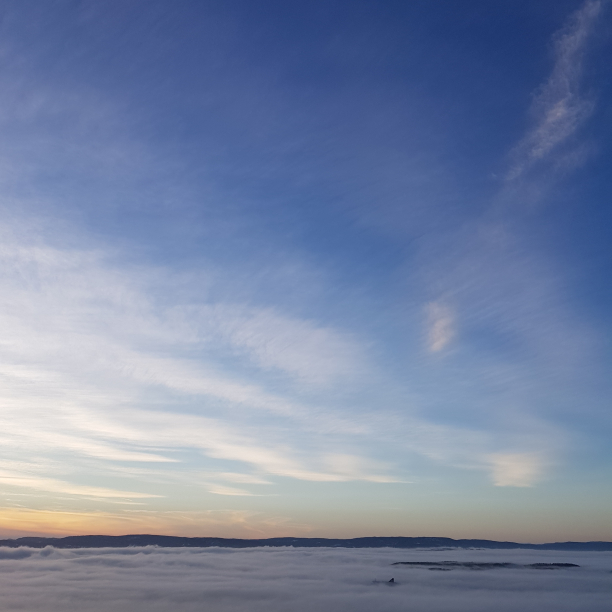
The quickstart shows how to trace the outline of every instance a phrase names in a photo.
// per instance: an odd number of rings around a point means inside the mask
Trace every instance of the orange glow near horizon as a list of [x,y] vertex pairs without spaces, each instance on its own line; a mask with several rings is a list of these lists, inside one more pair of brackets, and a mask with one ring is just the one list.
[[244,511],[171,512],[154,512],[138,511],[131,513],[75,512],[13,508],[0,508],[0,538],[15,538],[29,535],[59,537],[90,534],[103,535],[121,535],[143,533],[193,537],[218,537],[259,538],[307,535],[310,530],[308,526],[287,523],[281,520],[265,519]]

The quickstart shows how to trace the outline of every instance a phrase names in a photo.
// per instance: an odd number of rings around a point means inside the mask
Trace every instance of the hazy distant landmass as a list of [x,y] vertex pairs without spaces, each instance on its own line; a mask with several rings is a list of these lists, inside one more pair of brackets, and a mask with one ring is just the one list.
[[477,539],[456,539],[441,537],[365,537],[349,539],[309,538],[293,538],[243,539],[208,537],[184,537],[142,534],[119,536],[93,535],[71,536],[61,538],[41,537],[28,537],[0,540],[0,546],[15,548],[22,546],[37,548],[52,546],[56,548],[93,548],[158,546],[159,547],[215,547],[238,548],[271,547],[327,547],[350,548],[381,548],[386,547],[404,549],[418,548],[513,549],[576,551],[612,551],[612,542],[595,541],[591,542],[561,542],[538,544],[507,542]]
[[548,563],[542,562],[527,564],[520,564],[508,562],[477,562],[467,561],[469,562],[449,561],[434,562],[428,561],[404,561],[391,563],[397,565],[422,568],[420,567],[424,567],[430,570],[439,570],[448,571],[459,568],[465,568],[475,570],[524,568],[544,570],[573,568],[580,567],[578,564],[570,563]]

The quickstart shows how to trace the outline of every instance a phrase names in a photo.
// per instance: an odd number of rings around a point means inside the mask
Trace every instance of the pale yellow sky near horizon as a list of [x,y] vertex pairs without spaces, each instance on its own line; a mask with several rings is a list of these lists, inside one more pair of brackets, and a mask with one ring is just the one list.
[[348,516],[343,522],[339,516],[331,517],[327,524],[301,524],[280,518],[271,518],[248,511],[166,512],[137,511],[128,513],[51,511],[20,508],[0,508],[0,538],[11,539],[28,536],[59,537],[74,535],[108,535],[149,534],[191,537],[219,537],[253,539],[275,537],[313,537],[346,538],[374,536],[439,537],[542,543],[560,541],[611,541],[610,533],[597,527],[597,518],[589,525],[573,523],[569,515],[564,522],[549,516],[544,512],[531,516],[529,523],[510,512],[501,521],[484,512],[470,517],[464,514],[445,521],[442,513],[417,516],[413,514],[411,520],[401,520],[401,512],[396,512],[379,523],[383,526],[373,532],[369,526],[372,516]]

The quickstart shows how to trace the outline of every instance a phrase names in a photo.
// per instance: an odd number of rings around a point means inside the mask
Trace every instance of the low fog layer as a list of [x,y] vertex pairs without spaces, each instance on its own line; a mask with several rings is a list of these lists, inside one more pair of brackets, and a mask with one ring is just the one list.
[[[166,549],[154,548],[61,550],[48,547],[44,549],[0,548],[0,608],[5,612],[20,610],[54,612],[89,611],[138,612],[142,611],[273,612],[372,612],[400,611],[421,612],[517,612],[578,611],[609,612],[612,583],[612,553],[581,552],[460,550],[334,549]],[[581,566],[542,570],[525,567],[505,567],[492,571],[475,571],[467,567],[456,566],[452,571],[430,571],[427,566],[391,565],[397,562],[428,562],[507,563],[522,566],[538,563],[573,563]]]

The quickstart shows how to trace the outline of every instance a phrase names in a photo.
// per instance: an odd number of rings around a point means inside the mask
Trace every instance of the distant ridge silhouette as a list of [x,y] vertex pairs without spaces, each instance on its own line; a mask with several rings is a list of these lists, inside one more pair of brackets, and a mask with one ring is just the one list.
[[0,540],[0,546],[15,548],[22,546],[37,548],[52,546],[58,548],[92,548],[157,546],[162,547],[214,547],[237,548],[270,547],[327,547],[350,548],[375,548],[386,547],[402,549],[419,548],[460,548],[515,549],[574,551],[612,551],[612,542],[561,542],[538,544],[506,542],[478,539],[456,539],[441,537],[364,537],[348,539],[310,538],[295,538],[289,537],[261,539],[248,539],[205,537],[185,537],[139,534],[119,536],[97,535],[70,536],[61,538],[43,537],[28,537]]

